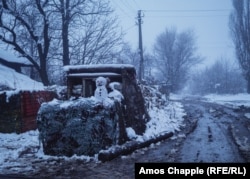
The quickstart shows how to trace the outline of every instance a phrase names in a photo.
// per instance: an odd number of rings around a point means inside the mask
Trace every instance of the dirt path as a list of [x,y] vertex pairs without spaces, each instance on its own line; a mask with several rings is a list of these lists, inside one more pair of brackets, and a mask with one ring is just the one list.
[[215,104],[196,101],[194,103],[193,99],[192,101],[184,101],[183,103],[186,109],[190,113],[188,114],[198,118],[197,126],[193,132],[189,135],[187,137],[182,146],[180,150],[180,155],[177,161],[180,162],[212,162],[233,163],[246,162],[246,159],[242,155],[236,143],[236,139],[232,136],[230,128],[234,123],[238,123],[239,115],[234,110],[227,107]]

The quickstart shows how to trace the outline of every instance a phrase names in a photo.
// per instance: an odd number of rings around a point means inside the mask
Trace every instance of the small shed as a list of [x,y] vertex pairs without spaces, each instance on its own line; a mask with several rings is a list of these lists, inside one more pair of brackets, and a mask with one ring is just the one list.
[[89,97],[94,96],[94,92],[96,88],[95,83],[95,79],[100,76],[109,78],[109,82],[118,82],[122,85],[120,91],[124,97],[123,105],[126,110],[124,110],[124,116],[126,127],[132,127],[138,135],[144,133],[146,127],[145,124],[149,120],[149,116],[146,110],[145,103],[140,87],[137,82],[136,73],[135,67],[130,64],[97,64],[95,65],[75,65],[65,66],[64,69],[66,73],[67,83],[67,97],[69,98],[73,96],[82,97]]
[[136,72],[134,66],[127,64],[105,64],[99,65],[83,65],[65,66],[64,69],[66,71],[67,81],[67,94],[68,98],[75,96],[89,97],[94,95],[94,92],[96,88],[95,83],[95,79],[100,76],[101,76],[105,77],[109,79],[109,82],[118,82],[122,84],[123,86],[133,81],[136,77]]

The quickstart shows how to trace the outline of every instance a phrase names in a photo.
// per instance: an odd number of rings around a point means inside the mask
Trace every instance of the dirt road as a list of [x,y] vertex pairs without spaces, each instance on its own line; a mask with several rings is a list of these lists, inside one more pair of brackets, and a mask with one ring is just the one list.
[[[5,176],[2,175],[2,178],[42,178],[82,178],[115,179],[120,178],[129,179],[134,178],[134,163],[139,162],[213,162],[228,162],[232,163],[239,162],[250,162],[250,120],[246,118],[244,114],[250,113],[250,109],[242,106],[237,108],[232,108],[216,104],[201,101],[197,99],[187,99],[181,101],[187,114],[185,117],[185,125],[182,130],[177,133],[172,137],[164,141],[150,146],[150,147],[138,150],[127,156],[122,156],[104,163],[92,161],[85,163],[78,159],[67,161],[58,159],[46,160],[37,162],[32,160],[30,155],[30,165],[35,169],[28,173],[20,173],[19,175]],[[29,157],[25,157],[26,163]]]
[[250,124],[250,120],[244,117],[244,113],[247,113],[249,109],[241,110],[239,106],[239,108],[232,108],[212,103],[204,102],[197,100],[191,99],[193,100],[187,100],[181,101],[189,115],[193,118],[197,118],[197,125],[194,131],[189,135],[188,135],[180,149],[180,154],[176,161],[179,162],[209,162],[216,163],[214,162],[231,163],[239,163],[249,161],[248,155],[247,157],[245,152],[249,151],[250,143],[250,129],[249,131]]

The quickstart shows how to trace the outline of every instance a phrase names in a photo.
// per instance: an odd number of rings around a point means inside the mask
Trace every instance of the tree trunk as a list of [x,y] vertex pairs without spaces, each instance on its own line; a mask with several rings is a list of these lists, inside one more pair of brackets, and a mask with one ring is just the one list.
[[111,150],[103,150],[99,152],[98,156],[98,160],[103,161],[101,162],[109,161],[121,155],[127,155],[133,152],[138,149],[145,148],[143,147],[148,147],[150,144],[159,142],[173,136],[173,132],[169,132],[151,139],[142,142],[134,141],[130,142],[123,144],[125,145],[120,146],[116,146],[115,149]]
[[43,69],[39,70],[39,75],[40,73],[41,80],[44,86],[45,85],[46,86],[50,85],[49,78],[48,80],[48,75],[46,69],[42,68]]
[[70,65],[69,52],[69,47],[68,34],[70,18],[69,15],[69,0],[66,0],[65,5],[65,7],[63,3],[62,5],[63,12],[62,15],[62,33],[63,49],[63,63],[64,67],[66,65]]
[[250,76],[248,76],[247,81],[247,93],[250,94]]
[[66,66],[64,65],[68,65],[70,64],[69,55],[69,49],[68,34],[68,25],[65,25],[64,23],[62,31],[63,47],[63,65]]

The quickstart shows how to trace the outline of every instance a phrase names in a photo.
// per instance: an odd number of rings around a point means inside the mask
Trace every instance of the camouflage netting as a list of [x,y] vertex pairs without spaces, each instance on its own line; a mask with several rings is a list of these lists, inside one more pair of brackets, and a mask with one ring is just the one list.
[[42,141],[44,153],[48,155],[66,156],[79,155],[89,155],[91,156],[99,152],[100,150],[105,149],[112,145],[124,143],[127,139],[124,124],[122,124],[122,111],[119,103],[113,101],[107,105],[100,105],[92,98],[78,98],[80,99],[66,101],[54,100],[48,103],[43,103],[39,110],[37,120],[37,124],[40,135],[40,140]]

